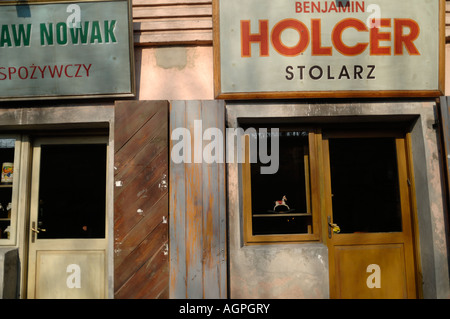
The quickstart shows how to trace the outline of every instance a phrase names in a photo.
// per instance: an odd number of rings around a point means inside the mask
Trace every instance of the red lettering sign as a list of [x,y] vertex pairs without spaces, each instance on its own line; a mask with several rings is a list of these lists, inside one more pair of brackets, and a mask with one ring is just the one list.
[[[309,44],[310,39],[309,36],[309,31],[305,24],[298,20],[294,19],[286,19],[277,23],[272,30],[271,39],[273,47],[281,54],[285,56],[295,56],[305,51]],[[289,47],[284,44],[281,40],[281,33],[288,28],[293,29],[298,32],[300,38],[298,42],[295,46]]]
[[268,28],[268,20],[259,20],[259,34],[250,34],[250,20],[241,21],[241,53],[242,57],[251,57],[251,43],[260,43],[260,56],[269,56]]
[[[414,42],[420,36],[420,28],[417,22],[411,19],[396,19],[385,18],[374,21],[378,27],[374,26],[370,28],[361,20],[354,18],[347,18],[340,21],[334,26],[331,32],[331,41],[334,46],[323,46],[322,41],[322,28],[321,19],[310,19],[310,30],[302,21],[290,18],[281,20],[274,25],[270,33],[270,40],[269,37],[269,20],[259,20],[259,28],[256,32],[252,33],[250,26],[250,20],[241,20],[241,53],[242,57],[252,57],[251,44],[255,43],[259,45],[259,56],[266,57],[270,55],[269,44],[281,55],[290,57],[298,55],[306,51],[311,41],[311,56],[331,56],[333,53],[333,48],[343,55],[350,56],[356,56],[362,54],[369,46],[369,54],[372,56],[383,55],[392,55],[392,47],[386,44],[393,41],[394,55],[404,55],[404,47],[409,55],[421,55]],[[351,45],[345,42],[344,37],[344,33],[350,28],[362,33],[367,33],[368,42],[361,42]],[[286,29],[292,29],[298,33],[299,39],[295,45],[289,46],[283,42],[281,35]],[[392,20],[394,21],[392,30],[388,28],[392,28]]]

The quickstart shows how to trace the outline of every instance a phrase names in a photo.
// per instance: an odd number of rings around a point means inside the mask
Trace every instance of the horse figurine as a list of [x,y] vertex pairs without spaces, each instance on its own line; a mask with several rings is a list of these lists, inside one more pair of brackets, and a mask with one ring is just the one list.
[[275,201],[275,205],[273,210],[275,211],[276,207],[280,206],[284,206],[287,207],[288,210],[290,210],[289,206],[286,203],[287,199],[286,196],[283,196],[282,200]]

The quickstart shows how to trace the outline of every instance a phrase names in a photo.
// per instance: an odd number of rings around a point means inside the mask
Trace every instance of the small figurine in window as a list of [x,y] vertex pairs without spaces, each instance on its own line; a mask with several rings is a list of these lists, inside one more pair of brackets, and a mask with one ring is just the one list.
[[282,206],[284,206],[288,209],[286,210],[290,210],[289,206],[286,203],[287,199],[286,196],[283,196],[282,200],[275,201],[275,205],[273,210],[275,211],[277,207]]

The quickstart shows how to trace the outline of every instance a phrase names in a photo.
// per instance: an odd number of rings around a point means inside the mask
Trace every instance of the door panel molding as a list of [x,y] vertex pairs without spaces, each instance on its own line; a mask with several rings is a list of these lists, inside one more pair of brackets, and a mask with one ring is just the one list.
[[57,250],[41,250],[37,251],[36,260],[36,271],[35,298],[40,299],[79,299],[83,298],[94,299],[104,298],[106,293],[105,288],[105,276],[104,272],[106,259],[106,250],[76,250],[65,251]]
[[359,298],[363,295],[363,298],[386,298],[395,299],[408,298],[406,268],[404,257],[405,253],[403,244],[382,244],[380,245],[357,245],[335,246],[336,280],[336,298],[354,299]]

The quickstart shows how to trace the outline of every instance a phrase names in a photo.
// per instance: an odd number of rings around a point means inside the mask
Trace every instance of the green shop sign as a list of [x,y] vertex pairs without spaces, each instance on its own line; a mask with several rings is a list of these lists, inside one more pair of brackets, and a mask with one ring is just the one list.
[[46,99],[92,97],[118,97],[135,96],[131,10],[129,1],[94,1],[46,3],[8,4],[0,4],[0,100]]

